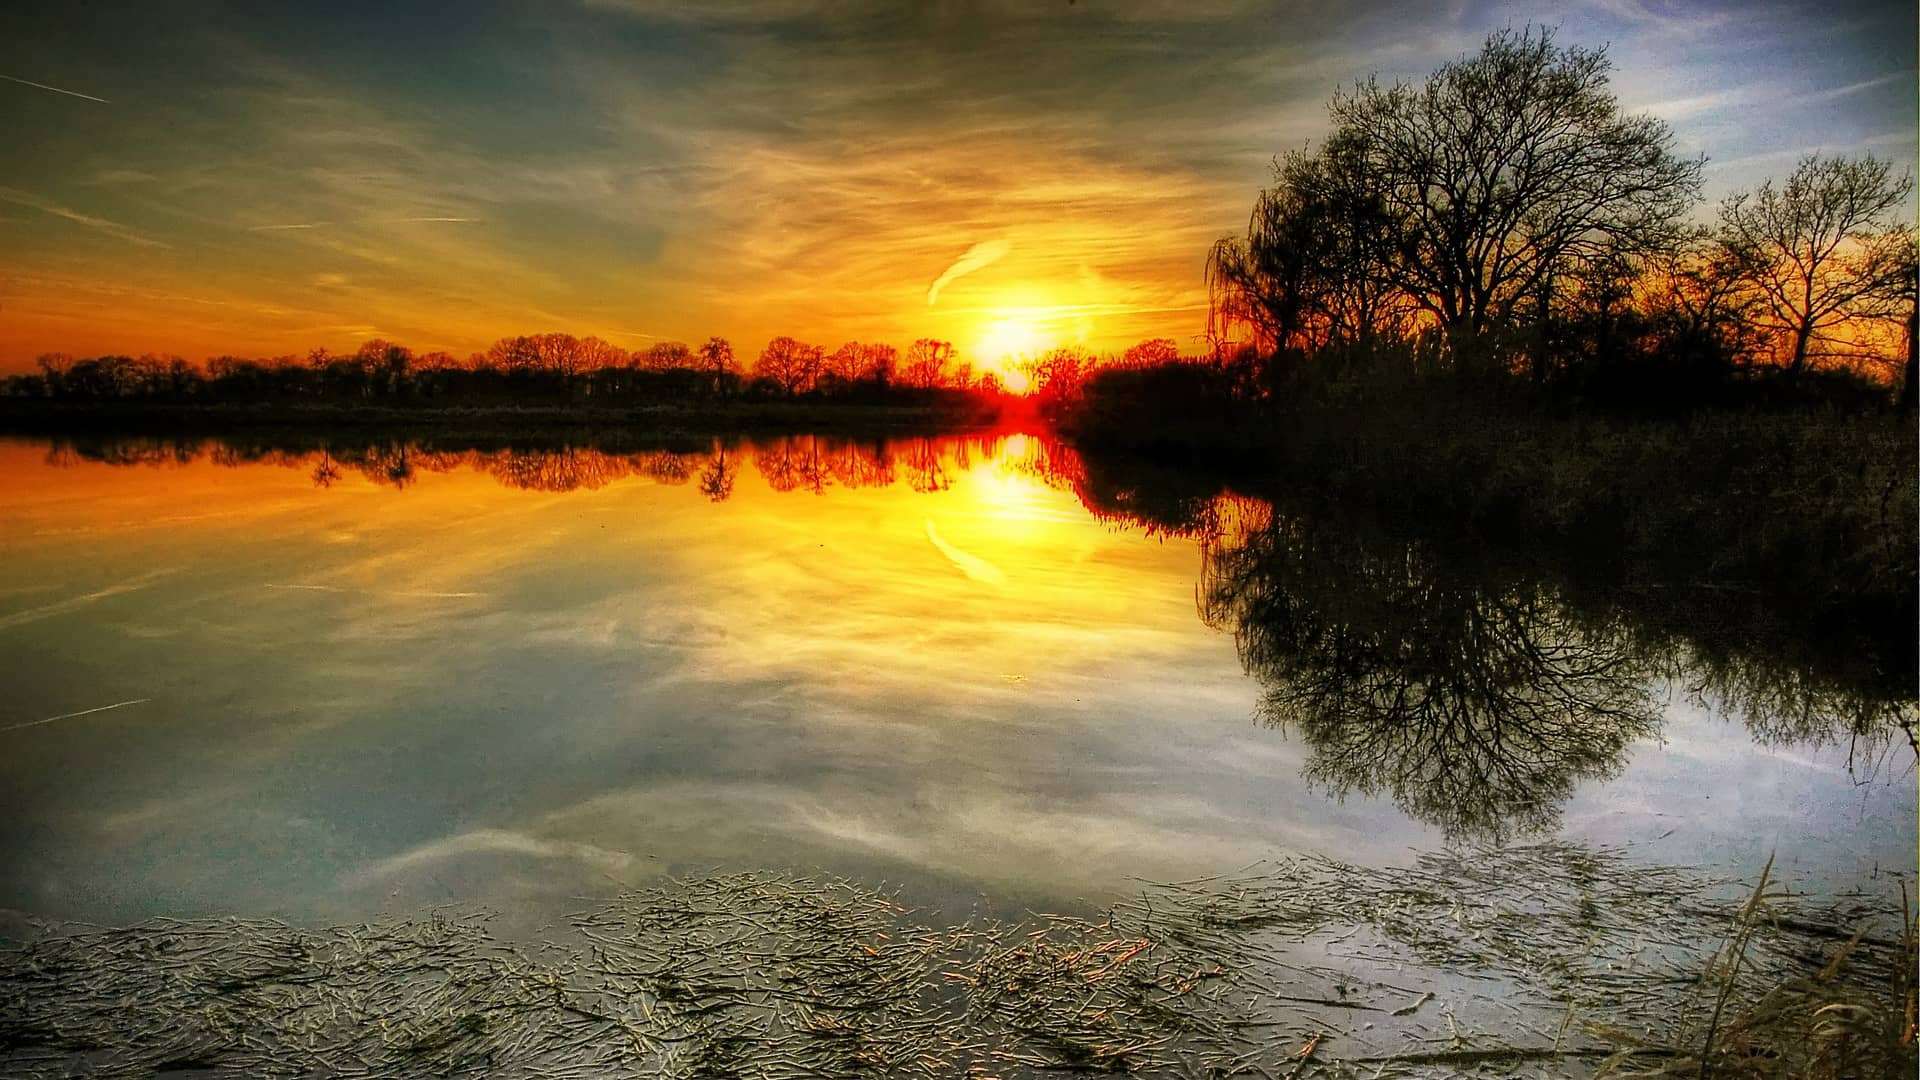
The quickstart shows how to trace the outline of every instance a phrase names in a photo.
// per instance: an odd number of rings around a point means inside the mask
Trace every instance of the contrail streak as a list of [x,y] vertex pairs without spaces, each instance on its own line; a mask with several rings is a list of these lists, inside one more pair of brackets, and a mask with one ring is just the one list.
[[267,231],[300,230],[319,228],[329,223],[325,222],[313,223],[266,225],[250,227],[250,231]]
[[0,728],[0,732],[8,732],[42,725],[65,719],[83,716],[151,701],[151,698],[141,698],[59,715],[39,720],[16,724]]
[[974,244],[938,276],[929,286],[927,296],[929,307],[934,304],[940,291],[955,279],[982,268],[998,260],[1008,252],[1010,246],[1005,240],[991,240]]
[[478,598],[487,595],[481,592],[465,591],[439,591],[421,590],[381,591],[358,589],[350,589],[332,586],[309,584],[285,584],[271,583],[264,586],[269,589],[309,591],[335,593],[355,593],[373,596],[408,597],[421,598]]
[[100,103],[111,103],[108,99],[19,78],[7,75],[0,74],[0,79],[57,93]]

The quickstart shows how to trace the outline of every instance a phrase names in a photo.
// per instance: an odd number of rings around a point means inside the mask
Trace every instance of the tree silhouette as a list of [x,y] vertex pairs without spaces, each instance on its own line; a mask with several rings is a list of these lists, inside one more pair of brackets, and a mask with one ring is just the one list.
[[952,355],[952,343],[928,338],[916,339],[909,349],[901,373],[904,382],[910,386],[929,390],[946,384],[946,366]]
[[771,339],[754,366],[754,375],[771,379],[787,397],[810,392],[815,388],[822,368],[823,353],[819,347],[806,344],[786,335]]
[[1279,169],[1280,185],[1260,200],[1246,240],[1217,245],[1211,263],[1217,308],[1226,318],[1252,321],[1273,345],[1290,346],[1315,323],[1338,313],[1347,333],[1365,333],[1379,320],[1388,285],[1458,338],[1506,325],[1555,276],[1614,253],[1652,250],[1670,242],[1699,188],[1700,163],[1676,158],[1666,124],[1652,117],[1623,115],[1609,89],[1605,51],[1556,47],[1548,30],[1493,33],[1478,53],[1443,66],[1421,85],[1362,83],[1333,99],[1334,130],[1317,156],[1293,155]]
[[711,390],[718,395],[724,393],[738,372],[732,346],[727,340],[716,336],[708,339],[699,350],[701,369],[708,379]]
[[859,384],[884,385],[891,377],[898,352],[890,345],[848,341],[823,361],[823,380],[836,389],[845,389]]
[[636,354],[636,359],[644,370],[656,373],[663,373],[674,369],[691,368],[695,365],[695,356],[692,348],[682,341],[661,341],[652,345],[642,354]]
[[1803,158],[1782,186],[1766,180],[1756,192],[1732,195],[1721,205],[1721,243],[1743,281],[1755,291],[1771,326],[1786,340],[1789,371],[1801,373],[1832,330],[1860,318],[1883,318],[1898,308],[1905,315],[1913,276],[1912,231],[1888,217],[1913,189],[1910,175],[1894,176],[1889,162],[1868,155],[1856,158],[1811,156]]
[[1171,363],[1180,359],[1178,346],[1173,340],[1165,338],[1142,340],[1126,349],[1121,358],[1123,363],[1138,365],[1151,365]]
[[1349,141],[1315,154],[1293,152],[1275,167],[1276,184],[1257,198],[1245,238],[1218,241],[1209,255],[1210,335],[1225,339],[1236,325],[1253,330],[1256,340],[1272,348],[1301,350],[1369,340],[1380,334],[1403,329],[1409,302],[1396,277],[1395,264],[1400,255],[1400,223],[1388,213],[1383,194]]

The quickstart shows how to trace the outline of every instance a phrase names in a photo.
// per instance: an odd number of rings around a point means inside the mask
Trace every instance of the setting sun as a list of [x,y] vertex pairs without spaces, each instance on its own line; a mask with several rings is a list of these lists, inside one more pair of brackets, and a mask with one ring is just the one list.
[[975,348],[978,366],[997,373],[1008,390],[1018,393],[1027,390],[1030,379],[1020,360],[1037,356],[1053,346],[1035,318],[1022,315],[1004,315],[986,324]]

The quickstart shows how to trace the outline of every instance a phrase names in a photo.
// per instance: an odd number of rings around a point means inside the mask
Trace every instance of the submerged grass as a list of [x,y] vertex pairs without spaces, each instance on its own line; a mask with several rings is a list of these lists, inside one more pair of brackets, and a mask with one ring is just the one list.
[[[801,1077],[1054,1075],[1061,1072],[1263,1077],[1630,1073],[1744,1076],[1912,1074],[1913,918],[1904,915],[1898,939],[1879,937],[1868,898],[1818,905],[1765,883],[1743,904],[1725,884],[1631,860],[1623,852],[1549,844],[1425,856],[1408,868],[1379,869],[1304,857],[1217,879],[1153,885],[1097,915],[1054,914],[929,926],[889,895],[840,880],[748,875],[709,877],[628,893],[569,917],[548,942],[509,944],[490,935],[484,913],[451,913],[317,931],[257,920],[155,920],[126,929],[55,927],[0,954],[0,1071],[10,1076],[147,1076],[176,1071],[249,1076]],[[1717,1016],[1700,1039],[1703,1000]],[[1907,971],[1891,985],[1871,972]]]
[[1603,1064],[1599,1074],[1639,1077],[1803,1078],[1813,1080],[1912,1075],[1915,1070],[1917,944],[1920,931],[1903,882],[1898,942],[1870,942],[1867,929],[1858,930],[1837,946],[1818,970],[1770,971],[1748,980],[1761,984],[1757,993],[1740,982],[1755,937],[1782,917],[1773,910],[1784,894],[1769,887],[1772,860],[1697,984],[1700,997],[1682,1003],[1667,1038],[1656,1043],[1611,1030],[1601,1031],[1624,1047]]

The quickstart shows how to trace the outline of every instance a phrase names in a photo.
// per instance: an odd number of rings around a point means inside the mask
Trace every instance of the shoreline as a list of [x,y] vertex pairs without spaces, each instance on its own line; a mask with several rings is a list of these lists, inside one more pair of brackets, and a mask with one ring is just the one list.
[[372,430],[404,435],[507,434],[518,432],[553,434],[617,430],[663,436],[818,430],[851,433],[963,433],[990,430],[1010,419],[1008,412],[992,406],[961,408],[940,405],[848,404],[825,402],[738,402],[715,405],[606,406],[565,404],[347,405],[332,403],[164,403],[140,402],[75,404],[0,400],[0,436],[204,434],[277,428]]

